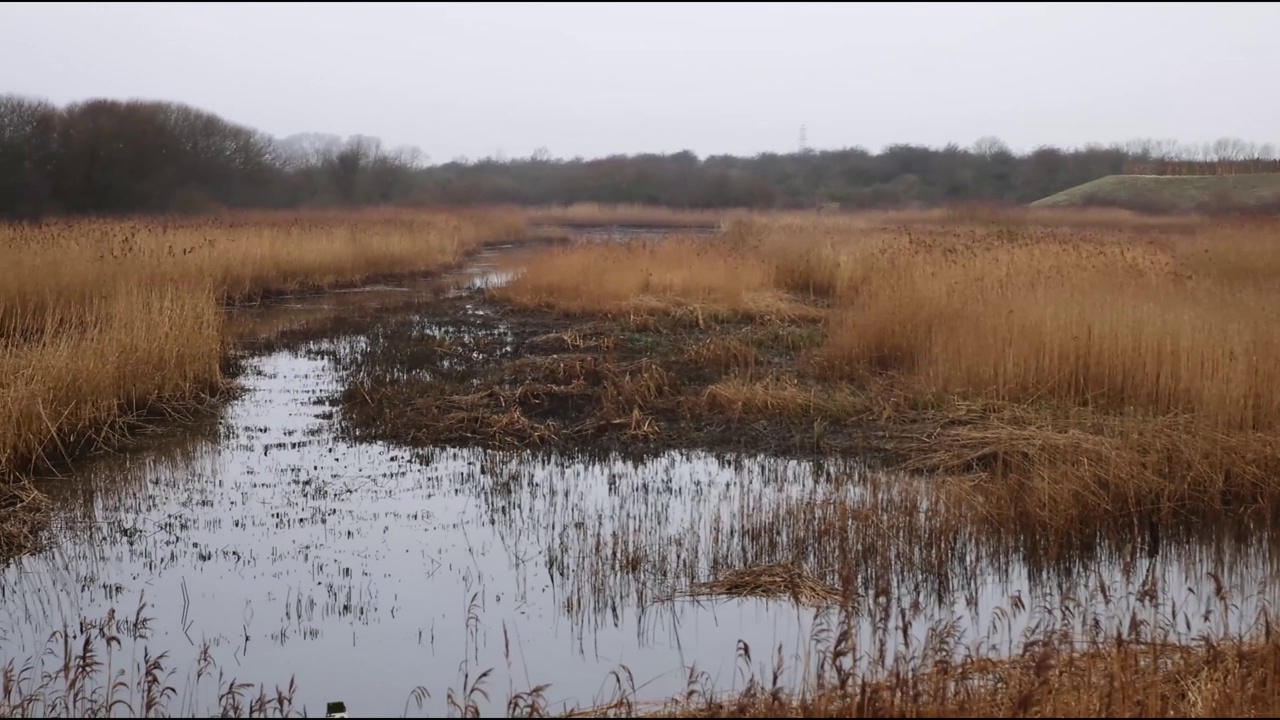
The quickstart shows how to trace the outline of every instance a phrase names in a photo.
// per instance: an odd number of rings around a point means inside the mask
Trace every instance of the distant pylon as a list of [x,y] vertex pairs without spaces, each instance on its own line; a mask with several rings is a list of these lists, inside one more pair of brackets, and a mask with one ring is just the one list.
[[807,129],[805,125],[802,125],[799,132],[799,151],[802,153],[808,149],[807,140]]

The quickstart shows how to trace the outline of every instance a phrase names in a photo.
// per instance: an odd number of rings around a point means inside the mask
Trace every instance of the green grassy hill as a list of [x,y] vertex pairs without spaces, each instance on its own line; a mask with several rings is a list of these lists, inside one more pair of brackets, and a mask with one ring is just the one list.
[[1101,206],[1118,207],[1141,211],[1222,211],[1273,208],[1280,212],[1280,174],[1249,174],[1251,175],[1190,176],[1112,175],[1077,186],[1031,203],[1032,207]]

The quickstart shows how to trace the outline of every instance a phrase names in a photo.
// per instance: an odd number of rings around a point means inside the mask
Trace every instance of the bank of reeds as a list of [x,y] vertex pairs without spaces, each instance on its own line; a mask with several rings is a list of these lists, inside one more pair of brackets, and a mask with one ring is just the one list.
[[707,317],[729,312],[781,323],[814,316],[823,318],[824,346],[805,355],[792,378],[737,379],[719,384],[707,398],[725,408],[752,406],[812,413],[814,393],[797,391],[796,378],[823,383],[849,406],[824,415],[848,421],[885,423],[903,430],[890,444],[914,468],[1004,480],[999,489],[1028,508],[1050,499],[1083,508],[1182,512],[1264,505],[1280,495],[1280,325],[1280,224],[1273,220],[1150,219],[1117,212],[948,211],[918,214],[750,217],[733,222],[722,237],[619,246],[586,245],[556,250],[535,259],[500,295],[513,304],[619,316],[698,309]]
[[721,240],[675,235],[656,241],[638,241],[616,244],[586,243],[548,250],[532,256],[511,284],[498,292],[519,305],[549,307],[577,314],[601,313],[619,315],[704,309],[713,313],[771,314],[813,313],[774,284],[775,268],[763,257]]
[[[833,663],[826,668],[825,679],[798,693],[772,684],[770,675],[752,677],[745,691],[726,695],[702,694],[695,685],[688,697],[668,702],[659,708],[639,706],[649,717],[696,717],[700,718],[775,717],[832,718],[865,717],[1271,717],[1280,711],[1275,690],[1280,662],[1280,641],[1205,640],[1192,646],[1118,638],[1085,650],[1072,650],[1065,641],[1051,638],[1026,645],[1020,656],[1003,660],[969,657],[895,669],[871,676],[842,671]],[[603,709],[603,713],[635,714],[635,703],[617,702]]]
[[180,411],[218,392],[225,385],[220,367],[225,349],[222,307],[274,295],[358,283],[373,277],[440,270],[483,243],[518,236],[523,223],[518,215],[495,213],[434,213],[371,210],[344,212],[241,213],[201,219],[81,219],[0,225],[0,478],[63,459],[126,432],[137,420]]

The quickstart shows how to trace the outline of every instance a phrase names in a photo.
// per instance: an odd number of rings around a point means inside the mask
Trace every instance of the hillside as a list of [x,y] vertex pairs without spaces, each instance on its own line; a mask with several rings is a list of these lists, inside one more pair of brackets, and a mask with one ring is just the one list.
[[1032,207],[1097,206],[1111,206],[1143,211],[1181,211],[1280,208],[1280,174],[1246,174],[1244,175],[1198,176],[1110,175],[1060,192],[1031,203]]

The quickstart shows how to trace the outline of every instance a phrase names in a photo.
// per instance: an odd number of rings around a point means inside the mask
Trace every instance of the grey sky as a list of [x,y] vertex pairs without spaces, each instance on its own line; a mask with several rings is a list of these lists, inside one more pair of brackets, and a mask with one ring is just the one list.
[[752,154],[795,150],[802,123],[814,148],[863,145],[874,150],[894,142],[968,145],[982,135],[997,134],[1016,149],[1151,137],[1200,142],[1228,135],[1259,142],[1280,142],[1280,94],[1273,90],[1280,61],[1280,4],[1217,3],[995,4],[388,4],[6,4],[0,5],[0,89],[64,103],[94,97],[165,99],[185,102],[278,136],[307,132],[376,135],[390,145],[416,144],[437,162],[457,156],[526,156],[541,145],[560,157],[642,151]]

